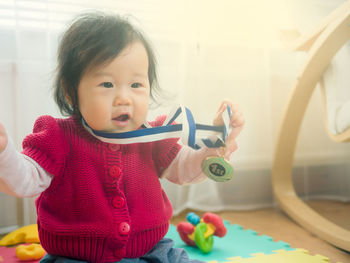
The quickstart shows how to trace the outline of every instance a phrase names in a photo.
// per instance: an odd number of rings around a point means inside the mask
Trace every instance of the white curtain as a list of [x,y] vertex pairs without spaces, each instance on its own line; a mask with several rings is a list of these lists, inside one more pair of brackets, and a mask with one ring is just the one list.
[[[238,140],[239,148],[230,159],[236,173],[232,180],[224,184],[211,181],[189,186],[178,186],[162,180],[163,185],[173,204],[175,213],[187,208],[215,211],[223,209],[251,209],[274,205],[270,180],[270,173],[275,141],[285,104],[305,55],[287,50],[280,42],[278,32],[282,29],[298,29],[303,33],[317,24],[326,15],[343,2],[339,0],[308,1],[256,0],[245,1],[219,0],[185,0],[179,1],[161,0],[141,1],[103,0],[97,1],[75,0],[0,0],[0,121],[5,124],[18,149],[21,150],[21,141],[31,130],[35,119],[42,114],[60,116],[52,98],[52,81],[54,77],[55,59],[58,40],[66,24],[74,15],[87,9],[109,10],[130,16],[133,22],[144,30],[154,45],[158,60],[161,87],[176,96],[151,112],[149,118],[168,111],[174,103],[181,103],[191,108],[197,122],[210,124],[222,99],[228,98],[242,107],[246,120],[246,125]],[[349,144],[333,144],[328,138],[324,129],[320,96],[316,92],[311,102],[298,140],[295,170],[295,184],[299,194],[306,198],[331,198],[345,201],[350,199],[350,185]],[[16,224],[15,200],[0,193],[0,228]],[[34,199],[26,199],[24,207],[24,224],[35,223]]]

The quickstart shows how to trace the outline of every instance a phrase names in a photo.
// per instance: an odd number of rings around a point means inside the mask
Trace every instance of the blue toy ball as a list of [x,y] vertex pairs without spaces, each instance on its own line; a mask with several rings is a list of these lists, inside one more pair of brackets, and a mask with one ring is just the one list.
[[189,222],[193,225],[195,226],[200,223],[200,217],[193,212],[189,212],[191,213],[188,213],[186,218],[188,222]]

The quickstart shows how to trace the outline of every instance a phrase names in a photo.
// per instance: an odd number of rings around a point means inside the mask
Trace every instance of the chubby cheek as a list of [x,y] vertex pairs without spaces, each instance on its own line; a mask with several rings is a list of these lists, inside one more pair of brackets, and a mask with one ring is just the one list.
[[108,120],[110,115],[110,111],[108,108],[106,103],[99,103],[98,101],[94,100],[81,100],[79,104],[81,114],[91,128],[98,130],[102,130],[106,129],[106,124]]
[[145,123],[147,119],[148,109],[144,108],[143,109],[142,111],[139,111],[138,117],[136,121],[137,121],[137,126],[140,126]]
[[139,100],[139,102],[135,104],[135,110],[134,114],[138,117],[136,118],[139,125],[141,125],[146,121],[148,113],[149,105],[149,98],[146,96],[144,96],[143,99]]

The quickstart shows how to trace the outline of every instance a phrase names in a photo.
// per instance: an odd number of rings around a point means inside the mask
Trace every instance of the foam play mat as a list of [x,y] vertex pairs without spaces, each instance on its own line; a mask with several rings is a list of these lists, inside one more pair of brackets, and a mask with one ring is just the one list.
[[[260,253],[252,254],[252,257],[248,258],[237,257],[229,258],[224,262],[228,263],[269,263],[273,262],[294,263],[324,263],[329,262],[329,259],[323,256],[319,255],[311,256],[307,250],[300,249],[296,249],[291,251],[281,250],[274,251],[274,253],[268,255]],[[210,261],[210,263],[218,263],[218,261]]]
[[16,257],[16,246],[7,247],[3,246],[0,246],[0,263],[24,263],[22,262],[31,263],[36,263],[40,261],[41,260],[29,260],[23,261]]
[[310,255],[307,250],[301,249],[291,248],[289,244],[281,241],[274,241],[273,238],[265,235],[260,235],[256,232],[249,229],[245,229],[241,226],[236,224],[230,224],[228,221],[224,220],[225,227],[227,228],[227,234],[221,238],[214,236],[214,245],[212,251],[207,254],[202,253],[199,249],[195,247],[187,246],[181,239],[174,225],[171,225],[166,237],[173,239],[175,243],[175,247],[184,248],[192,259],[197,259],[211,263],[227,263],[231,262],[238,263],[263,263],[267,262],[272,263],[297,263],[322,263],[329,262],[329,259],[321,255]]
[[[214,245],[210,253],[205,254],[195,247],[187,246],[181,239],[175,225],[171,225],[166,237],[173,239],[176,247],[183,248],[188,252],[190,258],[197,259],[210,263],[281,263],[321,263],[330,262],[327,257],[320,255],[310,255],[308,251],[300,248],[293,248],[287,243],[280,241],[274,241],[272,237],[261,235],[254,231],[249,229],[245,229],[241,226],[236,224],[232,224],[224,219],[224,224],[227,229],[227,234],[221,238],[214,236]],[[19,244],[8,246],[0,246],[0,263],[15,263],[24,262],[35,263],[41,260],[30,260],[22,261],[16,255],[16,248]],[[2,242],[17,243],[25,241],[23,232],[27,233],[27,237],[36,237],[36,233],[32,231],[33,226],[30,226],[31,232],[25,227],[14,232],[1,240]]]

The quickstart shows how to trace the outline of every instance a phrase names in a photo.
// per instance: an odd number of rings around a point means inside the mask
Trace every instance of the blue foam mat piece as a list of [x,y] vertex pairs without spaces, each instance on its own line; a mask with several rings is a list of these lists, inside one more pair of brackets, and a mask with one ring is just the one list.
[[178,248],[184,248],[188,253],[190,258],[205,261],[215,260],[219,262],[227,261],[227,258],[239,256],[243,258],[251,257],[251,254],[257,253],[272,254],[274,250],[282,249],[288,251],[295,250],[295,248],[291,248],[289,244],[281,241],[275,242],[271,237],[264,235],[259,235],[254,231],[249,229],[245,229],[241,226],[236,224],[232,224],[228,221],[224,219],[224,223],[227,229],[227,234],[222,238],[214,237],[214,245],[212,250],[209,254],[204,254],[197,248],[186,245],[181,239],[174,225],[170,225],[169,231],[165,237],[173,239],[175,244],[174,246]]

